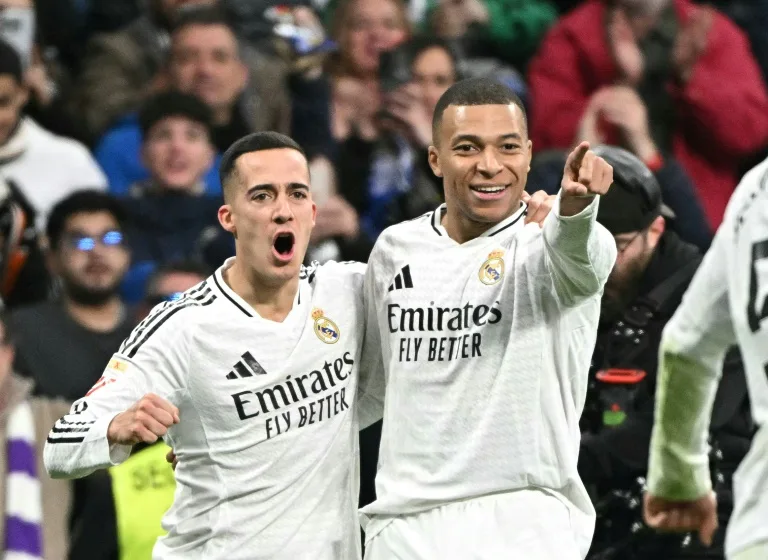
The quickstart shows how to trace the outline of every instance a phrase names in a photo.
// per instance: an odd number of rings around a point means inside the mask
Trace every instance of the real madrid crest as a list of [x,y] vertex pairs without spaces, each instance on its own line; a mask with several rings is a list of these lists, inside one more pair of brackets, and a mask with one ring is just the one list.
[[327,344],[333,344],[339,341],[340,335],[340,331],[337,325],[330,319],[324,316],[323,309],[315,308],[312,312],[312,317],[314,320],[314,332],[321,341]]
[[488,258],[481,266],[478,274],[481,282],[487,285],[493,285],[499,282],[504,276],[505,265],[503,259],[504,251],[500,250],[495,250],[489,254]]

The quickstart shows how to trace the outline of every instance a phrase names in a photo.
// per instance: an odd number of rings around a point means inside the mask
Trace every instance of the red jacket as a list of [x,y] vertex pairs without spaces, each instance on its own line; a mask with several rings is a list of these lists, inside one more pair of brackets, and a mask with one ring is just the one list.
[[[739,179],[738,167],[742,161],[768,145],[768,94],[746,37],[733,23],[720,13],[716,12],[705,51],[697,61],[690,80],[682,88],[671,82],[666,85],[675,102],[677,119],[672,142],[674,156],[690,174],[696,185],[712,228],[720,224],[727,203]],[[602,0],[589,0],[556,23],[547,35],[530,67],[529,80],[532,105],[531,134],[534,150],[572,147],[579,122],[591,94],[598,89],[616,82],[620,75],[610,53],[605,23],[605,8]],[[690,0],[673,0],[680,22],[684,23],[697,8]]]

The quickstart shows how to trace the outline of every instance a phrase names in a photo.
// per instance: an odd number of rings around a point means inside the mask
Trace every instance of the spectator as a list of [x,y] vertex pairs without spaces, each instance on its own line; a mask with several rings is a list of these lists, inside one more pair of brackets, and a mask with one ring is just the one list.
[[[592,96],[580,122],[576,137],[578,141],[587,140],[594,147],[605,142],[605,136],[599,125],[601,113],[610,113],[621,135],[625,147],[642,161],[654,174],[660,186],[664,202],[673,211],[674,219],[668,224],[683,240],[695,245],[703,251],[707,250],[713,238],[700,198],[691,179],[677,161],[671,157],[662,158],[659,149],[651,136],[647,110],[642,100],[634,90],[625,86],[611,86],[599,90]],[[559,187],[560,175],[567,155],[565,151],[552,151],[534,159],[529,177],[529,193],[539,189],[555,194]]]
[[213,159],[214,153],[210,138],[212,116],[208,106],[193,96],[176,92],[161,93],[150,99],[140,114],[141,131],[144,141],[141,150],[144,161],[150,173],[150,179],[133,185],[124,204],[129,214],[129,225],[127,233],[133,259],[133,264],[124,293],[130,303],[143,291],[147,273],[158,264],[175,260],[192,258],[198,254],[201,235],[207,227],[220,228],[217,217],[218,209],[222,203],[220,197],[205,196],[203,178]]
[[[214,146],[222,154],[237,138],[266,126],[261,110],[262,104],[253,89],[247,89],[249,70],[240,57],[238,39],[225,17],[216,8],[199,8],[180,15],[173,29],[168,64],[163,74],[164,90],[170,88],[198,96],[211,107],[213,121],[212,138]],[[148,173],[139,156],[141,139],[138,115],[134,114],[106,133],[96,148],[97,158],[109,177],[112,194],[123,195],[130,184],[148,178]],[[219,194],[221,190],[216,167],[210,166],[206,181],[208,194]],[[259,78],[269,80],[268,74]],[[279,90],[274,95],[284,95]]]
[[[723,558],[723,531],[719,531],[710,550],[693,540],[687,544],[681,535],[642,534],[630,528],[636,520],[629,505],[623,512],[610,498],[622,494],[641,497],[637,478],[646,476],[653,419],[659,347],[663,329],[676,310],[702,259],[702,254],[693,246],[680,240],[673,232],[665,229],[660,187],[640,160],[624,150],[601,146],[594,151],[613,167],[614,184],[606,195],[601,197],[597,220],[614,236],[618,252],[615,265],[605,285],[585,407],[581,418],[582,438],[578,460],[578,470],[584,484],[595,488],[593,497],[599,516],[591,551],[596,558],[610,550],[607,556],[618,558],[662,558],[667,560]],[[715,466],[719,474],[714,481],[720,508],[720,526],[726,527],[731,509],[725,498],[731,491],[731,476],[749,449],[754,427],[750,412],[743,366],[737,355],[723,364],[723,379],[713,410],[712,444],[721,451]]]
[[[162,68],[166,60],[169,41],[169,30],[179,3],[175,0],[148,0],[144,14],[124,28],[114,32],[101,34],[94,37],[88,43],[82,65],[78,90],[75,95],[73,111],[81,117],[88,136],[92,142],[121,117],[137,109],[145,97],[163,87],[164,78]],[[211,4],[217,0],[198,0],[194,3]]]
[[549,0],[459,0],[451,2],[443,2],[431,0],[428,15],[430,26],[436,35],[446,39],[459,39],[473,55],[482,54],[486,56],[498,58],[509,64],[524,68],[531,56],[535,53],[541,39],[557,17],[557,10]]
[[0,463],[0,504],[4,505],[0,519],[0,555],[4,558],[44,558],[48,560],[67,560],[69,545],[69,517],[72,495],[70,482],[52,479],[46,475],[42,459],[47,433],[60,414],[68,412],[70,402],[32,397],[32,383],[13,373],[14,349],[13,333],[4,313],[0,313],[0,443],[3,459]]
[[[165,89],[172,80],[167,67],[168,56],[182,56],[188,70],[201,72],[210,80],[204,89],[214,96],[222,86],[214,87],[221,79],[215,77],[225,67],[241,64],[239,55],[235,54],[216,36],[217,47],[205,45],[216,34],[209,31],[184,31],[184,35],[198,35],[198,38],[186,38],[180,50],[169,53],[171,29],[175,35],[183,30],[176,25],[188,26],[178,19],[207,7],[191,6],[195,4],[214,5],[216,0],[150,0],[148,13],[123,30],[94,37],[89,46],[83,66],[79,92],[75,101],[77,113],[82,115],[91,137],[94,142],[119,121],[137,110],[147,96]],[[243,47],[242,56],[252,75],[260,77],[247,83],[247,92],[240,101],[241,110],[252,130],[272,129],[287,133],[290,123],[290,108],[283,67],[270,57],[254,49]],[[202,21],[198,28],[206,27]]]
[[[618,0],[610,5],[599,0],[589,0],[560,20],[547,36],[530,69],[530,90],[532,101],[531,137],[537,149],[566,148],[574,142],[580,121],[594,93],[605,86],[625,85],[637,91],[648,109],[651,135],[662,157],[674,156],[692,178],[700,195],[711,229],[719,225],[726,204],[737,182],[740,162],[768,145],[768,94],[744,34],[721,14],[708,7],[698,6],[687,0]],[[608,143],[623,145],[619,129],[622,111],[600,111],[600,125]]]
[[332,36],[339,46],[339,51],[330,63],[334,82],[332,114],[332,130],[336,141],[356,140],[370,141],[378,135],[375,118],[380,105],[380,97],[378,77],[379,59],[381,52],[392,49],[408,38],[410,29],[402,0],[342,0],[334,13]]
[[[439,39],[418,38],[401,45],[398,49],[407,54],[408,73],[411,77],[410,82],[391,91],[382,93],[381,137],[374,143],[358,144],[358,149],[354,154],[343,150],[339,160],[339,191],[360,215],[363,235],[370,247],[383,229],[395,223],[416,217],[437,207],[442,201],[442,184],[428,165],[427,150],[432,140],[432,114],[439,97],[458,79],[457,58],[447,43]],[[344,222],[340,220],[326,220],[322,205],[318,210],[315,235],[324,235],[328,227],[340,227]],[[342,254],[343,258],[367,259],[367,251],[363,254]]]
[[168,263],[157,268],[148,279],[142,302],[138,309],[139,320],[148,315],[153,307],[167,301],[174,301],[180,298],[184,292],[201,282],[210,275],[211,271],[207,266],[196,260],[183,260]]
[[62,293],[59,299],[21,308],[12,315],[12,329],[17,337],[16,367],[18,372],[34,380],[36,394],[74,401],[84,395],[101,375],[104,366],[134,326],[133,318],[118,296],[119,287],[128,266],[130,256],[124,241],[125,212],[114,198],[97,191],[81,191],[72,194],[54,207],[48,220],[49,264],[52,271],[61,281]]
[[23,115],[22,109],[28,97],[28,91],[23,82],[21,59],[15,49],[0,40],[0,176],[15,183],[36,214],[37,224],[42,228],[48,213],[54,204],[74,191],[85,186],[95,188],[106,188],[106,178],[85,147],[75,141],[54,135],[41,127],[31,118]]

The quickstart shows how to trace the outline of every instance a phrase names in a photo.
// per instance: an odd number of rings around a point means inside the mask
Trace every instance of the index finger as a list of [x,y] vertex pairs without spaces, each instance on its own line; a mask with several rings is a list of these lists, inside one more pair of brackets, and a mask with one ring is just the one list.
[[588,141],[582,141],[569,155],[566,161],[565,168],[573,174],[574,180],[578,180],[578,173],[582,162],[585,156],[590,149],[590,145]]

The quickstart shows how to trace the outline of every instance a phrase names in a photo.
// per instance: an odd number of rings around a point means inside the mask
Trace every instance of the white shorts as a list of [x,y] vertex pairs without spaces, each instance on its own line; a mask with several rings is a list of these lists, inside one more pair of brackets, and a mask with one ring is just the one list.
[[483,497],[446,505],[422,512],[395,518],[366,544],[365,560],[447,560],[451,559],[472,560],[580,560],[582,556],[575,541],[568,508],[557,498],[542,491],[532,489]]

